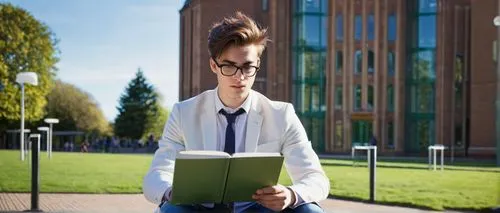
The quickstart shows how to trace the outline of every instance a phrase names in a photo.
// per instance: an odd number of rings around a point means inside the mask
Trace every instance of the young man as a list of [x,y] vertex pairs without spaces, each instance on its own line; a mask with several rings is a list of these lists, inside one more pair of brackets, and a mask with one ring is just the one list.
[[283,154],[287,171],[293,182],[291,186],[276,185],[257,190],[253,195],[254,202],[242,202],[234,203],[233,208],[235,212],[272,212],[276,211],[295,212],[323,212],[316,202],[326,198],[330,190],[329,180],[322,169],[318,157],[312,148],[305,131],[291,104],[269,100],[261,94],[251,89],[260,66],[260,57],[265,48],[267,40],[266,30],[259,28],[253,20],[238,11],[235,17],[226,18],[213,26],[209,33],[208,44],[210,56],[209,62],[211,70],[217,77],[218,85],[215,89],[204,92],[188,100],[175,104],[165,127],[150,169],[144,179],[143,188],[145,197],[152,202],[160,205],[161,212],[197,212],[201,211],[220,212],[227,207],[219,205],[174,205],[167,203],[175,192],[171,190],[176,154],[183,150],[218,150],[230,153],[239,152],[278,152]]

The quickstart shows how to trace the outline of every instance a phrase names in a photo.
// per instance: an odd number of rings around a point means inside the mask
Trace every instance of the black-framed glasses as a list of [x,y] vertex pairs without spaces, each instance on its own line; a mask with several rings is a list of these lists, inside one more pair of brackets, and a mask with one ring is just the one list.
[[223,64],[219,65],[219,64],[215,58],[212,58],[217,66],[218,67],[220,68],[222,75],[227,76],[232,76],[234,75],[240,70],[243,76],[244,75],[246,77],[251,77],[255,75],[260,68],[259,66],[246,65],[242,67],[237,66],[233,64]]

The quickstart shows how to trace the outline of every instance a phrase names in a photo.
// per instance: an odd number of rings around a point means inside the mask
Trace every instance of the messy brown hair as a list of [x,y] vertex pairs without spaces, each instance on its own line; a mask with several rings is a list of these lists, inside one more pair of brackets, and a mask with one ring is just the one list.
[[254,44],[260,47],[258,54],[261,55],[265,48],[268,40],[267,30],[257,25],[255,21],[241,12],[236,12],[235,17],[227,17],[213,25],[209,32],[208,41],[208,48],[210,57],[217,58],[228,48],[233,45],[239,46],[243,46],[251,44]]

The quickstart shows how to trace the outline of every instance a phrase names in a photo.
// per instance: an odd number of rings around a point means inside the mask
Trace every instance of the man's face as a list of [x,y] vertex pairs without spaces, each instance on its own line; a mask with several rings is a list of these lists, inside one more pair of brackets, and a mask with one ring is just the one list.
[[[259,67],[260,63],[259,58],[259,47],[253,44],[243,46],[232,46],[225,50],[219,58],[210,59],[210,65],[211,69],[217,76],[219,92],[220,98],[239,99],[245,99],[248,95],[251,88],[255,80],[256,72],[253,76],[249,76],[256,67]],[[231,76],[232,72],[225,72],[224,75],[221,71],[221,66],[224,71],[230,70],[235,68],[239,68],[235,74]]]

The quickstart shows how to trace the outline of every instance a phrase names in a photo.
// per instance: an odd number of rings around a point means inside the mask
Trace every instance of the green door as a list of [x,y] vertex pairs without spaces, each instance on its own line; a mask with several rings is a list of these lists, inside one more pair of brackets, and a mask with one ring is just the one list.
[[372,137],[373,128],[372,121],[360,120],[353,120],[352,123],[352,145],[367,145],[369,142],[371,135]]

